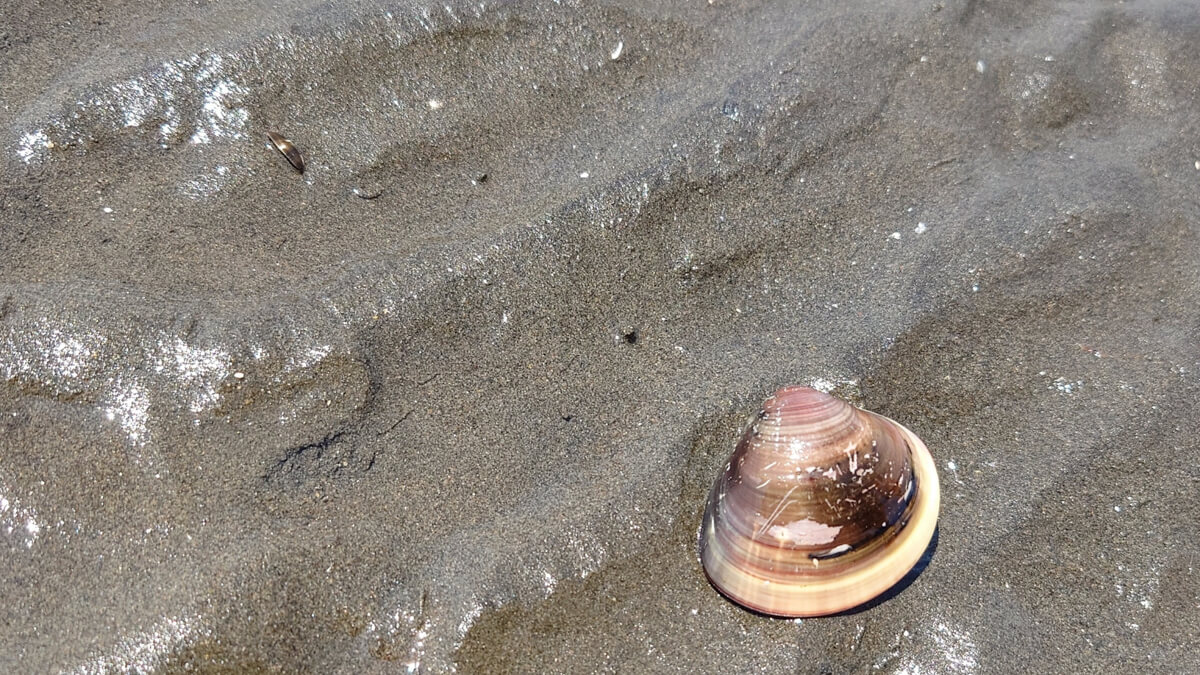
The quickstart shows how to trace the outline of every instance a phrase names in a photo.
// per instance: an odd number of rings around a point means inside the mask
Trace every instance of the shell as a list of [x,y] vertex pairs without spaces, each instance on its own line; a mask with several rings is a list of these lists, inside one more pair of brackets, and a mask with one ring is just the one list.
[[786,387],[767,400],[746,431],[709,495],[699,539],[700,560],[711,583],[730,600],[760,613],[788,617],[807,617],[838,613],[863,604],[897,584],[920,559],[934,535],[940,502],[936,468],[926,446],[914,433],[886,417],[858,409],[837,398],[807,387]]
[[273,131],[266,131],[267,135],[273,147],[278,150],[299,173],[303,173],[305,169],[305,163],[302,155],[292,142],[280,134]]

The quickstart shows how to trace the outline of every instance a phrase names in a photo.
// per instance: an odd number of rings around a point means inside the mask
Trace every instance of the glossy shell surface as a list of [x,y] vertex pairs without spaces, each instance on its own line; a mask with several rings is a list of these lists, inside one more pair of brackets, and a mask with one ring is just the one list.
[[712,584],[732,601],[761,613],[787,617],[821,616],[855,608],[894,586],[918,562],[934,534],[940,502],[937,472],[926,446],[914,433],[886,417],[858,409],[833,396],[807,387],[786,387],[770,398],[745,432],[709,495],[699,540],[701,562]]
[[267,136],[272,146],[282,154],[287,160],[299,173],[303,173],[305,169],[305,163],[302,155],[292,142],[278,133],[273,131],[268,131]]

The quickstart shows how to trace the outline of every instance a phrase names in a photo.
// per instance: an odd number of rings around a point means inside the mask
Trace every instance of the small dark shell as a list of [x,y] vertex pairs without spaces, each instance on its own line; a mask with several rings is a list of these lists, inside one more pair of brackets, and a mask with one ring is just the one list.
[[940,504],[936,469],[925,445],[913,433],[886,417],[863,411],[825,393],[803,387],[787,387],[772,395],[745,433],[710,493],[699,540],[701,563],[715,587],[737,603],[766,614],[794,617],[837,613],[866,602],[895,584],[916,564],[932,537]]
[[300,152],[291,141],[279,134],[273,131],[268,131],[267,135],[273,147],[278,150],[299,173],[303,173],[305,169],[305,162]]

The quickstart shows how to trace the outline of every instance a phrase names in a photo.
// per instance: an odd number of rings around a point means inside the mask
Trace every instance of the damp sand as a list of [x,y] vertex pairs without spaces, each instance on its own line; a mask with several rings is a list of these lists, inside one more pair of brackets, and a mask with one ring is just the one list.
[[[693,2],[321,3],[298,1],[215,9],[184,3],[82,2],[65,9],[22,3],[0,16],[0,557],[0,670],[16,672],[844,672],[937,673],[1183,671],[1200,669],[1200,471],[1197,467],[1200,173],[1200,9],[1187,2]],[[937,544],[921,574],[886,602],[846,616],[786,622],[746,613],[711,590],[694,556],[705,494],[749,414],[779,385],[815,384],[903,422],[926,440],[941,472],[943,507]],[[305,154],[303,175],[266,144],[266,131],[280,132]]]

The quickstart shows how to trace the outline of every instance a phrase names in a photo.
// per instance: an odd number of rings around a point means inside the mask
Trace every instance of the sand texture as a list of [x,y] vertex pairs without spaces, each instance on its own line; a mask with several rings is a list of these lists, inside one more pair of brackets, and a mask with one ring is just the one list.
[[[145,673],[619,672],[624,673],[1067,673],[1200,672],[1200,6],[1188,0],[507,2],[40,2],[13,0],[0,10],[0,672]],[[942,518],[922,573],[886,601],[849,615],[793,622],[756,616],[726,601],[704,580],[694,545],[706,494],[746,421],[769,393],[786,384],[818,385],[901,422],[926,440],[941,475]],[[268,130],[292,139],[307,161],[302,175],[265,143]]]

